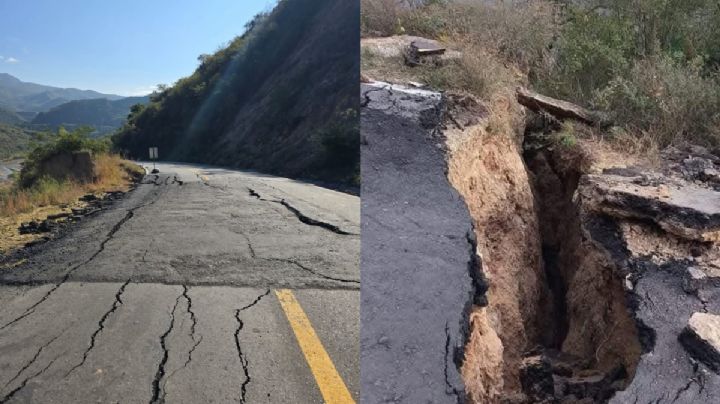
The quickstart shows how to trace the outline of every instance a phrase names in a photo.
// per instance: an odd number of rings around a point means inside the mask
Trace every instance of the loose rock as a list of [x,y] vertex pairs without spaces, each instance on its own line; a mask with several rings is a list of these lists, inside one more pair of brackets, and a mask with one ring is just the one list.
[[680,335],[679,339],[685,348],[694,358],[703,363],[716,372],[720,372],[720,316],[712,314],[696,312],[691,316],[687,326]]

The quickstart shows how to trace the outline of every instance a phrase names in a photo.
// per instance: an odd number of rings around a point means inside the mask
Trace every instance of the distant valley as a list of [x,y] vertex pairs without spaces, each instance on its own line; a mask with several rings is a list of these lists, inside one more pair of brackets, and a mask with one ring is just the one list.
[[66,125],[88,125],[96,127],[99,131],[102,128],[117,128],[121,126],[126,119],[132,106],[136,104],[146,104],[150,99],[146,96],[144,97],[129,97],[116,100],[111,100],[103,98],[99,99],[79,100],[68,102],[55,107],[46,112],[41,112],[33,119],[31,123],[37,125],[47,125],[51,126]]
[[132,106],[136,104],[146,104],[149,100],[149,96],[137,97],[126,97],[89,90],[82,90],[71,88],[62,88],[26,82],[6,73],[0,73],[0,138],[2,142],[0,149],[0,159],[22,154],[39,132],[54,131],[61,126],[71,129],[80,126],[92,126],[95,130],[93,136],[101,136],[110,134],[120,127],[126,119]]

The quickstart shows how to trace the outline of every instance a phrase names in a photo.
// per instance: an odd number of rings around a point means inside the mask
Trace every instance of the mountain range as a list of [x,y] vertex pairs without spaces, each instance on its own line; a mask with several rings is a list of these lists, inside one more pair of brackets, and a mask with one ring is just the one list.
[[38,113],[47,111],[52,108],[73,100],[83,100],[104,98],[110,100],[119,100],[123,98],[122,96],[110,94],[105,94],[90,90],[83,90],[72,88],[61,88],[38,84],[34,83],[24,82],[9,74],[5,73],[0,73],[0,108],[13,111],[30,112]]
[[67,124],[72,125],[89,125],[98,128],[108,127],[115,128],[120,127],[125,120],[132,106],[136,104],[143,104],[148,102],[148,96],[142,97],[129,97],[116,100],[111,100],[103,98],[99,99],[76,100],[65,103],[55,107],[46,112],[41,112],[32,120],[32,124],[41,125],[55,126]]

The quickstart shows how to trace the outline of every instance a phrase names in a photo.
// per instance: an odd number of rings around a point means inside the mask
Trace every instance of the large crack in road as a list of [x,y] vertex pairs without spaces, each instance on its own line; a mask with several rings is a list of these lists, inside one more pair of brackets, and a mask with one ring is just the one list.
[[152,384],[152,397],[149,404],[161,403],[165,402],[165,389],[161,388],[160,384],[164,377],[166,372],[165,368],[169,358],[169,350],[167,346],[167,339],[174,327],[175,323],[175,312],[183,294],[181,293],[177,298],[170,314],[170,322],[168,327],[164,333],[160,337],[160,346],[162,350],[162,358],[158,365]]
[[268,289],[266,292],[258,296],[254,301],[247,305],[236,310],[234,316],[238,325],[234,333],[235,344],[244,375],[244,379],[241,385],[240,398],[240,403],[246,403],[247,386],[252,381],[249,370],[249,362],[247,358],[243,353],[240,341],[240,333],[244,326],[244,323],[240,317],[240,313],[251,308],[260,302],[263,297],[267,296],[271,292]]
[[317,226],[336,234],[350,236],[359,236],[359,234],[345,231],[341,229],[336,225],[328,222],[313,218],[303,213],[297,208],[284,199],[277,200],[264,198],[256,191],[254,189],[248,188],[249,195],[259,200],[279,204],[283,206],[297,217],[300,222],[310,226]]
[[135,210],[154,203],[154,201],[148,204],[135,207],[127,211],[126,215],[110,229],[103,241],[100,244],[98,249],[86,260],[70,268],[65,274],[60,281],[53,286],[43,297],[30,307],[21,315],[0,327],[0,331],[20,321],[33,313],[38,306],[44,302],[59,288],[69,279],[73,272],[90,263],[101,253],[105,250],[106,245],[120,229],[124,224],[134,216]]
[[193,344],[187,355],[187,359],[182,367],[186,367],[192,360],[192,354],[202,341],[202,334],[198,339],[196,336],[197,318],[192,308],[192,300],[189,295],[189,288],[187,285],[183,285],[183,296],[187,303],[186,310],[191,320],[190,336],[193,342]]
[[19,392],[25,388],[29,381],[36,378],[49,369],[56,361],[60,357],[57,357],[50,361],[49,361],[47,365],[43,368],[29,377],[23,380],[23,381],[18,387],[11,391],[0,399],[0,404],[3,404],[8,402]]
[[77,369],[84,365],[90,353],[96,345],[96,340],[100,334],[105,330],[105,323],[112,314],[123,304],[122,295],[130,282],[129,278],[125,283],[120,286],[115,296],[115,300],[110,308],[101,318],[98,322],[98,328],[92,333],[88,347],[83,354],[82,360],[68,371],[65,375],[66,378]]
[[[326,275],[305,265],[302,264],[295,260],[280,258],[272,258],[262,257],[258,255],[253,246],[249,236],[245,233],[240,231],[233,231],[241,236],[245,239],[249,251],[253,259],[275,262],[281,262],[290,264],[306,272],[324,279],[347,284],[360,284],[360,280],[351,279],[347,279]],[[238,218],[238,216],[234,214],[230,214],[231,217]]]
[[46,343],[40,346],[39,348],[30,360],[18,370],[16,374],[3,386],[3,390],[10,386],[13,382],[17,380],[23,373],[35,363],[45,349],[60,337],[64,332],[64,331],[51,339]]

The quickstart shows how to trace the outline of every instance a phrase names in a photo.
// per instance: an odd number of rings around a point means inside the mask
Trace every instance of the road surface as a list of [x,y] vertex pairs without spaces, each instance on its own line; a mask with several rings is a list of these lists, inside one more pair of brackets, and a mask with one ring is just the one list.
[[108,209],[77,224],[63,237],[35,248],[27,261],[14,268],[0,271],[0,403],[347,403],[359,400],[359,198],[301,182],[254,173],[180,164],[158,164],[160,175],[147,175],[137,189]]

